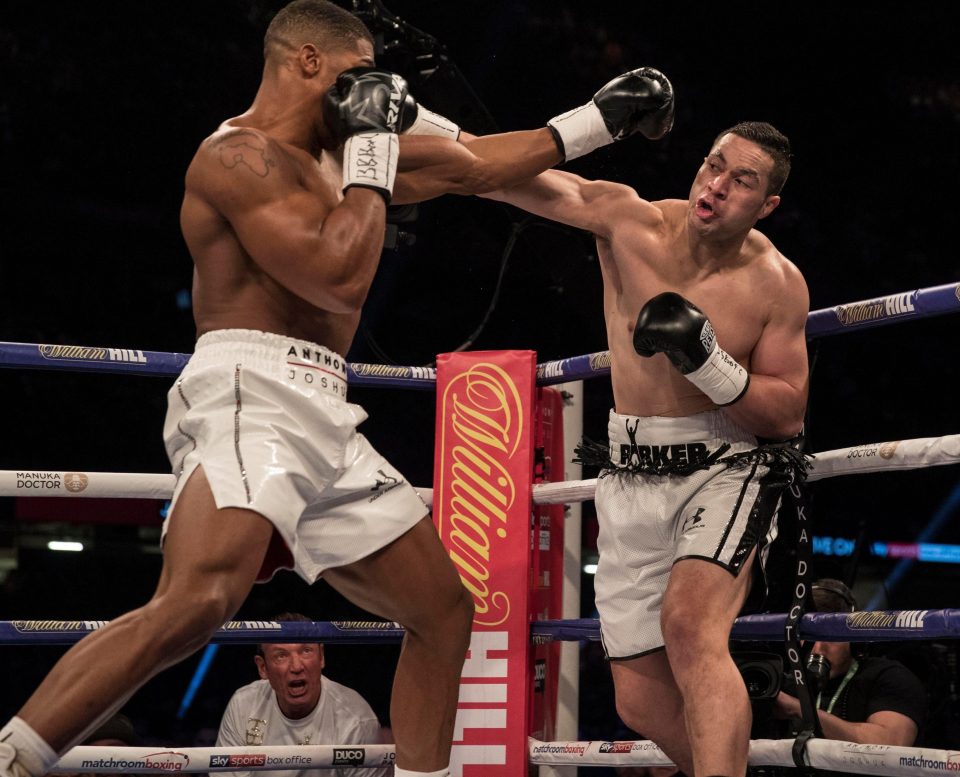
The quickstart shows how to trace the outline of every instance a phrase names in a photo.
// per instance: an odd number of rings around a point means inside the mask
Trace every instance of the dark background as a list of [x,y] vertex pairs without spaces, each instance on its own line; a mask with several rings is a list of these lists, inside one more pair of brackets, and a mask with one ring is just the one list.
[[[678,100],[673,134],[655,144],[636,137],[569,164],[574,172],[630,183],[646,198],[683,197],[716,132],[743,119],[770,120],[791,138],[796,158],[781,207],[759,227],[805,272],[813,309],[960,280],[956,243],[960,153],[960,68],[949,4],[902,3],[648,4],[466,0],[389,0],[388,10],[438,40],[441,49],[407,31],[379,61],[407,75],[418,99],[477,133],[531,128],[588,99],[606,80],[634,66],[654,65],[671,77]],[[192,266],[177,225],[183,173],[201,138],[250,104],[260,77],[262,32],[280,2],[228,0],[186,4],[15,2],[0,17],[0,339],[191,352],[194,336],[188,294]],[[479,349],[531,348],[541,361],[605,349],[599,273],[590,236],[475,198],[446,197],[420,206],[397,249],[386,250],[350,360],[421,365],[462,344],[484,319],[505,261],[500,299],[473,346]],[[814,369],[808,430],[812,450],[956,432],[957,318],[950,316],[823,340]],[[0,468],[165,472],[168,468],[160,437],[168,380],[138,377],[6,371],[0,374],[0,400],[7,409]],[[0,618],[111,618],[149,598],[159,570],[156,527],[78,523],[51,499],[46,522],[21,522],[13,499],[0,501]],[[814,487],[817,533],[867,541],[913,541],[958,485],[954,467],[837,479]],[[192,659],[148,686],[128,707],[140,728],[156,738],[188,745],[202,727],[215,727],[231,690],[254,677],[250,648],[224,648],[186,721],[173,716],[195,663]],[[356,389],[351,396],[372,414],[362,431],[417,484],[432,481],[433,395]],[[258,618],[295,608],[320,621],[355,612],[321,583],[309,589],[288,574],[253,593],[241,615]],[[329,675],[362,690],[384,719],[393,647],[329,648]],[[890,608],[958,607],[956,566],[918,563],[883,603]],[[61,650],[4,648],[0,718],[15,711]],[[602,438],[609,399],[608,380],[586,385],[585,433]],[[869,596],[892,569],[863,551],[857,571],[857,591]],[[44,550],[49,536],[84,537],[94,550],[66,557]],[[853,564],[820,557],[814,573],[853,578]],[[585,714],[603,718],[610,702],[605,690],[590,697]],[[955,516],[930,540],[959,544],[960,527]],[[595,522],[589,504],[584,513],[585,554],[594,551]],[[417,73],[415,55],[428,53],[439,67],[428,79]],[[585,579],[584,615],[592,614],[591,580]],[[584,656],[597,687],[606,675]]]

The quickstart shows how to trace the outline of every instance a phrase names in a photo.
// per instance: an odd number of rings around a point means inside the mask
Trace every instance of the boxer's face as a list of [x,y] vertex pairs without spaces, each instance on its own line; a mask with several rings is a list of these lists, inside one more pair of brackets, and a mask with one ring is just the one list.
[[355,67],[375,65],[374,53],[372,45],[364,39],[357,39],[352,46],[346,46],[342,48],[330,50],[326,55],[328,60],[327,67],[327,82],[323,88],[324,92],[331,87],[340,73]]
[[256,655],[255,659],[261,678],[267,680],[276,694],[278,705],[285,716],[292,719],[299,719],[310,713],[316,706],[320,698],[321,686],[321,673],[324,665],[323,646],[315,643],[301,644],[267,644],[262,646],[263,656]]
[[688,221],[692,228],[703,235],[730,236],[748,230],[760,219],[765,217],[779,204],[780,198],[776,195],[766,195],[774,161],[758,144],[729,132],[713,147],[698,171],[690,191]]
[[[323,54],[322,69],[320,76],[317,80],[320,96],[325,95],[334,84],[338,76],[345,71],[355,67],[375,65],[374,53],[372,45],[364,39],[358,39],[352,44],[341,48],[333,49]],[[323,112],[319,108],[319,101],[316,122],[317,131],[325,147],[332,147],[330,133],[323,120]]]

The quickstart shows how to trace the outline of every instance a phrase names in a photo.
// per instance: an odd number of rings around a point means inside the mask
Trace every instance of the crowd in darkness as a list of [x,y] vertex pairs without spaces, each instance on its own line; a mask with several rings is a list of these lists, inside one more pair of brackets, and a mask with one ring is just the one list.
[[[478,133],[536,127],[626,69],[651,64],[669,75],[677,94],[677,117],[672,135],[657,144],[634,138],[570,164],[575,173],[626,182],[648,199],[684,196],[716,132],[744,119],[770,120],[793,140],[794,169],[781,206],[761,227],[807,276],[813,309],[960,280],[960,256],[955,245],[956,178],[960,167],[960,65],[945,5],[784,3],[724,7],[664,3],[655,8],[561,0],[386,0],[389,10],[425,34],[387,32],[382,64],[405,73],[420,101]],[[183,174],[196,146],[221,120],[245,110],[259,77],[262,33],[279,1],[229,0],[205,4],[170,4],[149,19],[130,14],[129,6],[110,0],[92,4],[15,4],[0,29],[0,341],[97,345],[190,353],[195,338],[189,303],[191,265],[177,225]],[[422,365],[465,341],[489,310],[500,271],[504,278],[495,307],[474,349],[533,348],[541,361],[605,349],[599,271],[590,236],[536,220],[495,202],[447,197],[394,215],[404,236],[386,253],[350,360]],[[956,433],[956,320],[949,316],[825,340],[816,350],[808,428],[813,451],[886,440]],[[3,371],[0,398],[11,420],[0,455],[0,468],[163,472],[168,467],[160,439],[167,382],[157,378]],[[17,569],[2,576],[0,618],[110,618],[144,601],[156,579],[160,556],[139,553],[144,528],[102,525],[99,555],[54,560],[49,553],[20,547]],[[954,467],[820,484],[814,494],[815,513],[825,534],[911,543],[958,482]],[[159,738],[182,737],[216,724],[231,689],[251,678],[249,651],[228,649],[188,717],[176,724],[177,688],[185,688],[193,663],[174,669],[132,701],[133,713]],[[374,419],[363,430],[415,483],[430,483],[434,395],[386,396],[366,388],[354,394]],[[352,615],[354,611],[321,584],[311,590],[283,575],[253,595],[241,614],[252,618],[292,609],[323,621]],[[950,565],[917,568],[889,601],[890,608],[950,607],[960,574]],[[2,648],[12,681],[0,709],[9,715],[61,650]],[[387,682],[332,646],[328,655],[331,676],[362,691],[385,716]],[[599,381],[587,388],[585,430],[601,438],[610,385]],[[18,523],[12,498],[0,501],[0,550],[11,553],[28,530]],[[953,517],[935,540],[960,545],[960,519]],[[370,648],[370,665],[392,665],[395,647]],[[355,0],[354,7],[370,11],[382,5]],[[843,577],[849,565],[819,571]]]

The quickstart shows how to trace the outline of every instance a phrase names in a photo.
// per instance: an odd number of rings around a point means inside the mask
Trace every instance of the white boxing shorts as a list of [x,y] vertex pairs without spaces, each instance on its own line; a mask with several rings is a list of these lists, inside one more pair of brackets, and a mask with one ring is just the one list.
[[268,556],[258,580],[268,579],[280,566],[291,567],[308,582],[314,582],[327,568],[345,565],[370,555],[405,533],[428,513],[427,507],[403,476],[385,460],[355,428],[368,417],[360,406],[346,402],[346,360],[322,346],[284,336],[249,330],[219,330],[203,335],[183,372],[168,393],[168,409],[164,430],[165,446],[177,479],[170,514],[174,514],[178,497],[196,466],[202,466],[218,508],[235,507],[255,511],[271,522],[287,549],[283,561]]
[[634,473],[625,468],[631,464],[658,466],[702,461],[726,442],[731,447],[723,456],[754,449],[758,441],[718,409],[686,417],[634,417],[610,412],[608,429],[612,469],[605,470],[598,481],[595,498],[599,524],[599,561],[594,583],[604,649],[611,660],[635,658],[663,648],[664,642],[660,624],[661,607],[672,565],[680,559],[697,558],[716,564],[738,576],[752,549],[757,546],[761,572],[771,543],[777,536],[776,514],[783,486],[782,478],[768,477],[771,468],[757,461],[732,468],[721,462],[685,475]]

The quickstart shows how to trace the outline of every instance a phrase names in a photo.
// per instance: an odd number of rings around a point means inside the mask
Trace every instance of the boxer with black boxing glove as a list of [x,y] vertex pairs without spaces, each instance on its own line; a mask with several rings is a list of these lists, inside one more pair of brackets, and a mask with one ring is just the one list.
[[638,354],[647,358],[662,352],[678,370],[718,406],[728,406],[741,398],[749,386],[749,374],[741,365],[719,346],[712,324],[698,307],[674,292],[664,292],[649,300],[640,311],[633,335],[633,345]]
[[672,85],[663,73],[651,67],[643,67],[628,72],[610,81],[595,94],[592,100],[584,105],[553,118],[548,123],[566,160],[572,160],[600,147],[623,139],[639,132],[649,139],[656,140],[666,135],[672,127],[674,116],[674,98]]
[[[600,527],[595,588],[604,646],[610,660],[620,717],[632,728],[658,743],[686,774],[740,776],[745,773],[752,712],[744,685],[728,650],[730,628],[751,594],[763,597],[769,546],[777,536],[775,510],[793,464],[764,457],[777,447],[762,447],[758,439],[787,440],[801,431],[808,387],[805,329],[809,301],[802,273],[754,226],[776,209],[790,166],[789,141],[773,127],[763,122],[743,122],[718,134],[685,199],[645,201],[631,187],[551,170],[524,184],[488,196],[594,234],[604,286],[604,306],[615,408],[608,418],[609,448],[596,453],[592,462],[619,476],[599,478],[595,500]],[[614,81],[594,98],[594,106],[559,122],[567,159],[582,146],[617,137],[617,125],[655,136],[669,121],[665,103],[657,110],[655,99],[669,88],[654,78],[662,90],[650,87],[651,114],[632,114],[633,120],[607,125],[620,101]],[[750,466],[729,466],[728,456],[753,457]],[[567,134],[564,121],[582,127]]]
[[[409,202],[450,192],[469,194],[517,184],[563,160],[552,132],[545,127],[458,143],[456,126],[414,104],[401,77],[375,68],[373,37],[358,18],[326,0],[295,0],[277,13],[266,32],[264,73],[252,106],[204,139],[187,171],[180,217],[184,238],[194,261],[194,313],[199,337],[193,356],[169,392],[165,442],[178,483],[164,528],[164,567],[153,599],[83,640],[64,656],[16,716],[0,730],[0,777],[37,777],[156,673],[197,649],[236,612],[255,582],[286,565],[311,583],[321,576],[360,607],[407,627],[391,700],[391,721],[396,744],[396,777],[448,774],[460,674],[469,642],[473,606],[423,504],[408,482],[355,431],[366,413],[346,400],[344,355],[350,348],[384,243],[386,202]],[[371,498],[370,486],[389,480],[391,486]]]
[[[664,74],[652,67],[643,67],[628,72],[610,81],[598,91],[590,102],[550,119],[547,123],[563,159],[568,161],[586,154],[598,148],[639,133],[651,140],[657,140],[665,136],[672,127],[674,115],[674,99],[672,85]],[[455,122],[416,105],[402,122],[401,133],[415,135],[431,135],[475,142],[476,136],[463,134]]]
[[[545,132],[515,132],[479,137],[463,131],[456,123],[417,104],[410,98],[401,118],[401,172],[415,168],[399,179],[395,202],[418,202],[447,192],[463,194],[491,192],[503,186],[496,178],[503,178],[502,171],[492,178],[489,171],[501,165],[518,165],[513,176],[519,180],[525,180],[533,175],[531,170],[582,156],[598,148],[639,133],[651,140],[660,139],[671,130],[674,113],[673,88],[666,76],[655,68],[643,67],[628,72],[613,79],[600,89],[588,103],[549,120]],[[432,165],[429,176],[417,174],[416,168],[423,164],[419,156],[432,143],[425,138],[442,138],[457,141],[475,157],[474,171],[465,177],[458,168],[457,176],[471,180],[467,188],[451,179],[440,166]],[[543,145],[545,137],[552,137],[553,147],[548,150]]]
[[349,69],[340,74],[323,99],[323,120],[331,133],[335,144],[344,146],[342,167],[344,192],[354,186],[369,188],[379,192],[386,202],[390,202],[397,169],[399,146],[397,135],[409,99],[407,83],[401,76],[371,67],[364,66]]

